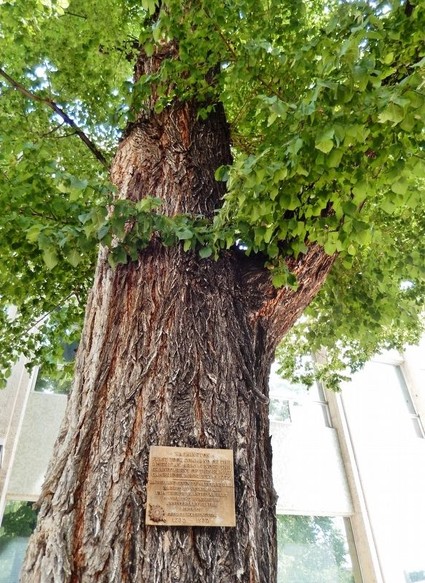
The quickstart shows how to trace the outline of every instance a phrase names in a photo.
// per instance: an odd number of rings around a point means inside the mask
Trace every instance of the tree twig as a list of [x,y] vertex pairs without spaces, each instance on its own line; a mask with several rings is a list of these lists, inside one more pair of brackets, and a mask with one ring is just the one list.
[[404,7],[404,11],[406,15],[406,16],[410,17],[413,13],[414,5],[408,0],[405,3]]
[[[63,126],[65,122],[62,122],[57,126],[47,132],[43,134],[41,134],[41,137],[47,137],[54,133],[62,127],[64,127]],[[75,134],[75,132],[72,133]]]
[[0,75],[15,89],[28,98],[32,100],[46,105],[62,118],[65,123],[74,129],[76,134],[84,143],[94,155],[99,162],[106,168],[110,166],[103,154],[81,129],[77,125],[52,99],[39,96],[40,95],[35,94],[27,89],[21,84],[8,75],[4,70],[0,68]]
[[70,15],[71,16],[77,17],[82,19],[87,20],[87,16],[75,13],[68,10],[66,10],[62,16]]

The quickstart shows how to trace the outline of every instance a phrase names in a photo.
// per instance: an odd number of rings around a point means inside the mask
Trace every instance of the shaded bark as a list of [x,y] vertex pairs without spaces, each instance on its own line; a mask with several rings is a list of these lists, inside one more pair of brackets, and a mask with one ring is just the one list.
[[[194,253],[184,253],[180,247],[164,248],[156,237],[135,262],[112,270],[107,263],[107,249],[100,252],[94,286],[88,304],[84,332],[77,359],[76,376],[64,423],[42,493],[38,528],[31,540],[21,580],[25,583],[129,582],[158,583],[273,583],[276,579],[275,495],[272,484],[268,408],[268,377],[276,343],[317,292],[333,261],[315,246],[293,266],[300,282],[298,291],[275,290],[262,263],[235,250],[224,253],[218,261],[202,260]],[[230,162],[229,134],[222,108],[218,106],[206,121],[197,120],[195,103],[175,104],[160,114],[141,116],[120,145],[111,173],[121,195],[136,200],[148,194],[162,198],[165,214],[190,213],[211,216],[223,196],[223,185],[213,180],[216,167]],[[144,525],[149,445],[227,448],[234,450],[237,528],[221,528],[148,526]]]

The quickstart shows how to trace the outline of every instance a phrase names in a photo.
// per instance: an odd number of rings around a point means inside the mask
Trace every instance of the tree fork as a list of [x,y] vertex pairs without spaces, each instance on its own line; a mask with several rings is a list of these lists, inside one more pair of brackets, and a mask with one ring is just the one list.
[[[275,290],[261,261],[243,256],[238,250],[224,252],[218,261],[202,260],[194,252],[184,253],[181,246],[166,248],[154,237],[149,247],[140,252],[138,260],[112,270],[107,261],[107,248],[100,251],[95,280],[88,304],[83,335],[77,357],[75,380],[63,425],[42,492],[38,525],[31,540],[21,579],[22,583],[127,583],[273,583],[276,579],[276,498],[272,482],[268,410],[268,378],[276,344],[318,290],[333,262],[317,245],[291,265],[299,280],[298,290]],[[195,102],[174,103],[159,114],[141,114],[120,145],[110,173],[122,197],[138,200],[146,194],[162,198],[164,214],[189,213],[211,216],[222,200],[224,185],[213,178],[217,167],[231,162],[229,132],[222,107],[218,104],[206,120],[198,120]],[[233,449],[235,458],[236,528],[145,526],[147,466],[150,445]]]

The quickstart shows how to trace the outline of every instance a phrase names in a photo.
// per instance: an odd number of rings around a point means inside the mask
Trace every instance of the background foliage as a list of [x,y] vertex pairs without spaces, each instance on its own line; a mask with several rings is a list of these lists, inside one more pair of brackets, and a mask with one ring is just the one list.
[[[77,341],[99,242],[110,247],[110,266],[136,258],[138,250],[149,243],[152,231],[158,231],[166,245],[182,244],[186,250],[196,249],[202,257],[215,256],[236,245],[263,257],[275,285],[297,285],[284,260],[303,253],[314,241],[339,257],[325,287],[286,340],[280,352],[283,372],[295,374],[303,353],[328,349],[329,363],[315,371],[303,369],[304,382],[315,373],[336,387],[341,366],[357,367],[381,347],[399,347],[419,336],[424,298],[425,162],[423,121],[425,117],[425,1],[398,1],[164,0],[160,9],[156,0],[0,0],[0,336],[3,348],[0,357],[3,379],[16,355],[23,352],[32,363],[43,363],[46,372],[54,370],[63,353],[63,344]],[[158,94],[157,113],[175,99],[197,99],[201,119],[220,100],[224,105],[231,129],[234,164],[217,169],[216,178],[227,182],[228,194],[212,222],[203,217],[178,216],[171,219],[161,215],[161,201],[147,197],[136,205],[116,199],[106,171],[126,124],[134,120],[154,84]],[[178,47],[178,59],[164,61],[158,73],[133,82],[133,67],[140,50],[148,57],[171,39]],[[95,155],[80,138],[82,132],[94,147]],[[128,233],[124,227],[130,217],[135,225]],[[18,309],[13,319],[9,313],[11,304]]]
[[283,515],[278,515],[277,520],[278,554],[279,558],[278,575],[278,583],[314,583],[320,578],[320,583],[354,583],[346,538],[338,527],[334,518],[326,517]]
[[32,533],[35,527],[37,518],[37,513],[34,508],[34,504],[30,502],[13,501],[8,503],[5,511],[0,530],[0,542],[4,542],[4,541],[14,537],[29,537]]

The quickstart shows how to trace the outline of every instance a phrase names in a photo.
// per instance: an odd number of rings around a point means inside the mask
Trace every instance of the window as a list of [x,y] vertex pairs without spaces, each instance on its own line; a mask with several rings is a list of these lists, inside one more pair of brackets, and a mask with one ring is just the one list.
[[[419,416],[416,410],[401,367],[397,364],[375,360],[367,363],[364,368],[352,377],[351,385],[366,393],[368,409],[363,412],[363,421],[367,422],[366,416],[370,416],[369,423],[384,436],[395,432],[403,438],[424,437],[424,430]],[[377,417],[376,412],[383,412]]]
[[409,583],[421,583],[425,582],[425,570],[420,570],[422,571],[414,571],[407,573],[406,574],[406,582]]
[[63,394],[68,395],[70,391],[72,381],[66,377],[62,378],[60,376],[54,377],[49,375],[43,374],[43,369],[40,369],[39,373],[38,373],[34,389],[34,391],[52,394]]
[[396,369],[403,398],[409,417],[410,417],[413,428],[416,435],[423,438],[425,436],[423,427],[419,416],[414,406],[409,390],[402,371],[401,367],[397,366]]
[[278,583],[333,583],[361,583],[361,577],[356,556],[355,549],[349,547],[349,542],[352,538],[349,520],[341,517],[325,517],[282,515],[277,517],[278,523]]
[[287,423],[303,423],[311,425],[309,426],[331,427],[330,417],[324,391],[321,385],[315,384],[309,388],[301,384],[291,384],[286,380],[281,378],[276,372],[276,368],[272,367],[270,378],[270,417],[272,421],[277,421]]
[[37,514],[31,502],[14,501],[7,503],[0,531],[0,583],[18,583],[20,570],[24,559],[29,537],[35,527]]
[[71,389],[73,376],[73,371],[76,354],[78,347],[78,342],[62,343],[62,354],[58,356],[58,360],[55,359],[55,364],[40,368],[35,384],[34,391],[52,394],[62,394],[69,395]]

